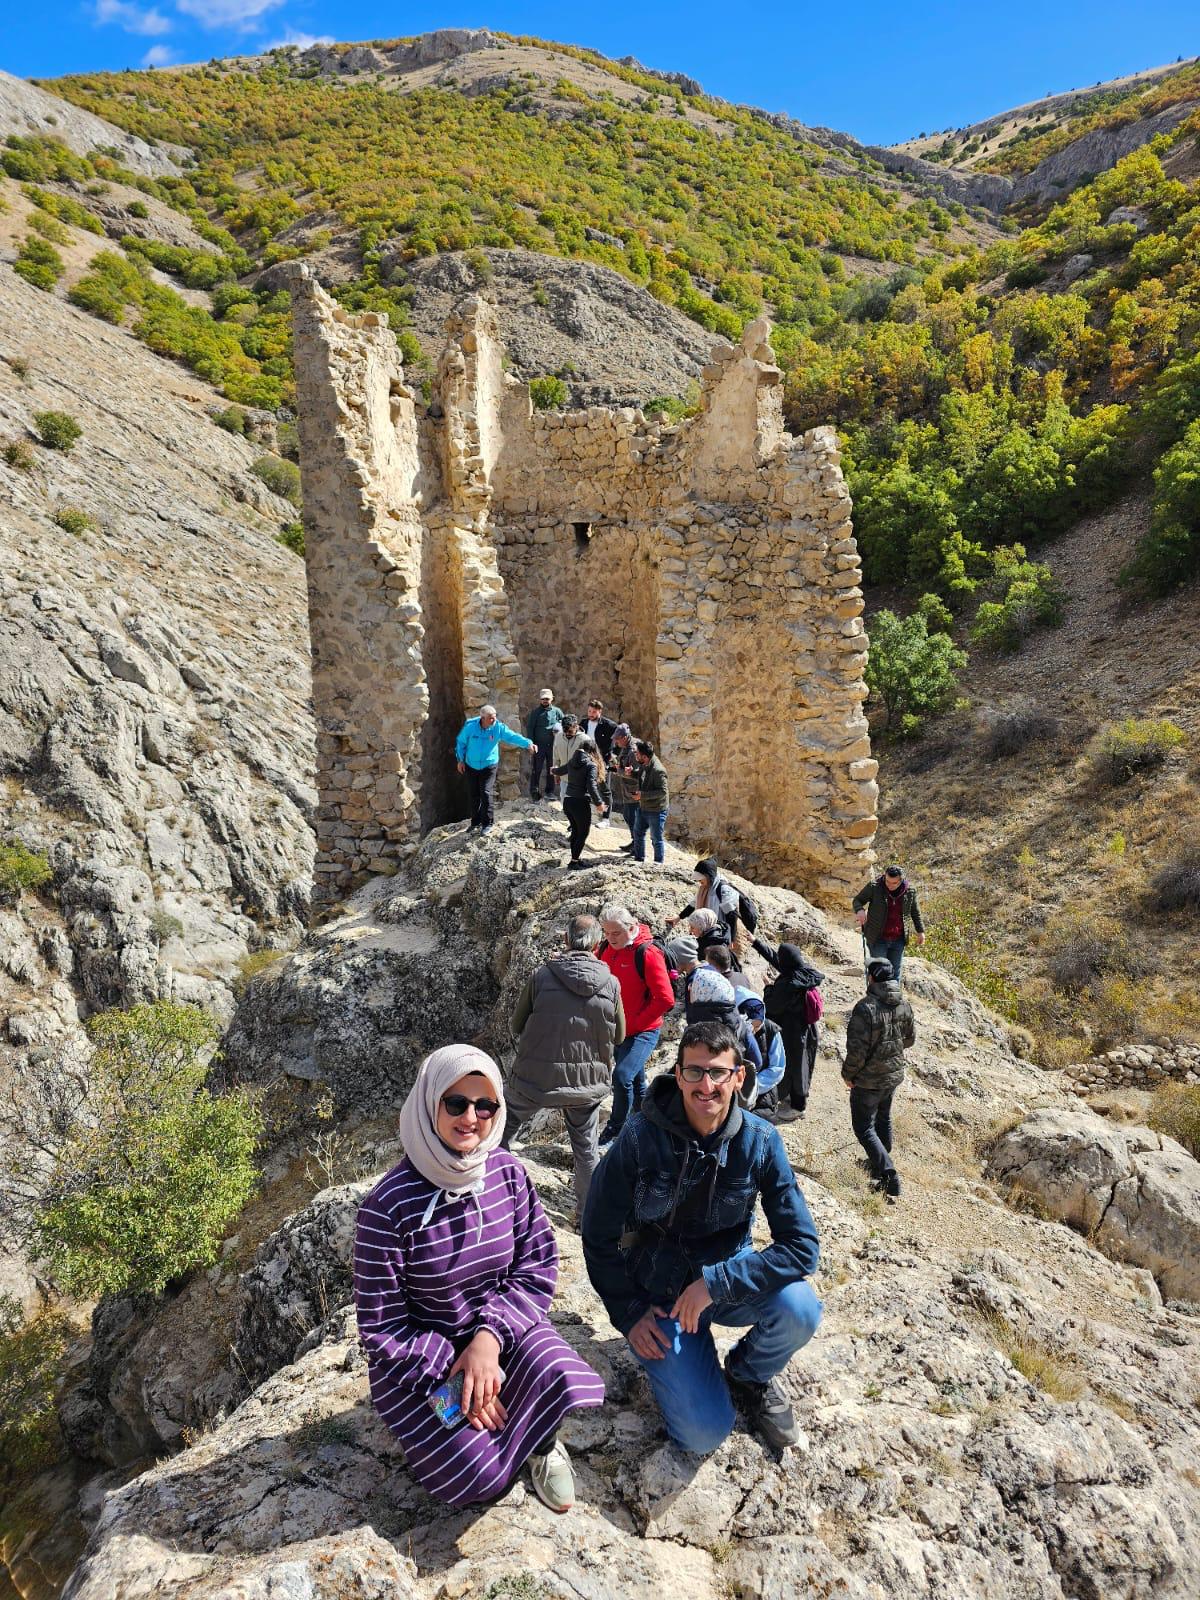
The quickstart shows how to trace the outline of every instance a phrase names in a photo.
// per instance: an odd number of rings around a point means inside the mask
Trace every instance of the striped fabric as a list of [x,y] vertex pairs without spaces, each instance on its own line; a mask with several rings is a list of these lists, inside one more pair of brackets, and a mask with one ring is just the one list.
[[[421,1223],[436,1189],[404,1159],[384,1177],[359,1208],[355,1251],[355,1292],[360,1336],[368,1358],[372,1399],[381,1417],[402,1444],[410,1472],[431,1495],[456,1507],[493,1499],[507,1488],[535,1446],[551,1435],[569,1411],[603,1403],[603,1381],[556,1333],[546,1318],[558,1273],[554,1236],[523,1165],[500,1148],[488,1156],[481,1193],[440,1197],[427,1223]],[[495,1433],[443,1427],[427,1404],[427,1395],[444,1381],[457,1354],[481,1328],[491,1330],[500,1341],[507,1423]]]

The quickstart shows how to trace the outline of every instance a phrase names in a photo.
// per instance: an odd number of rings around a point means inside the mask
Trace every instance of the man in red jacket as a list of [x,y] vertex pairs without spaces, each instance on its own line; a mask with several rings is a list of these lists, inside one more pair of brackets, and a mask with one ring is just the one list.
[[605,943],[598,954],[618,979],[626,1022],[626,1037],[614,1054],[612,1111],[599,1143],[610,1143],[620,1131],[630,1111],[639,1109],[646,1090],[645,1067],[659,1039],[663,1020],[676,1001],[662,952],[651,941],[650,929],[636,920],[626,906],[611,903],[601,910],[600,917]]

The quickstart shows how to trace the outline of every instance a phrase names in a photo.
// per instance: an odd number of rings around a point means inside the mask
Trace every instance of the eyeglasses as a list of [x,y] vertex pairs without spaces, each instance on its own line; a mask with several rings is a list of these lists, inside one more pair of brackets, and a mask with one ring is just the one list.
[[739,1068],[733,1067],[702,1067],[689,1065],[680,1067],[679,1072],[682,1079],[688,1083],[699,1084],[706,1076],[710,1081],[714,1088],[723,1085]]
[[501,1108],[500,1102],[485,1098],[473,1100],[463,1094],[447,1094],[442,1097],[441,1105],[453,1116],[461,1116],[469,1107],[473,1107],[477,1117],[483,1120],[490,1120]]

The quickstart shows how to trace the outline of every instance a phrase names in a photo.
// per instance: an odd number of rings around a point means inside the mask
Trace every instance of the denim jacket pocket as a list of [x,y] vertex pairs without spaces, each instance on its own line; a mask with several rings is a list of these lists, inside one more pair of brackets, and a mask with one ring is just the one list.
[[755,1183],[747,1179],[718,1184],[712,1215],[712,1224],[715,1229],[724,1230],[744,1222],[748,1223],[752,1215],[757,1191]]

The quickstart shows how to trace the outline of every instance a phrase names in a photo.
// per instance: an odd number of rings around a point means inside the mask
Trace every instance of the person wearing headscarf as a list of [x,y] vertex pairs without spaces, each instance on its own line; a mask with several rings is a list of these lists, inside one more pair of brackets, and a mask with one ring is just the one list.
[[794,1121],[805,1114],[819,1042],[819,1022],[824,1009],[819,987],[825,976],[809,963],[799,946],[788,943],[773,947],[757,936],[753,941],[754,950],[777,970],[778,976],[766,987],[764,998],[767,1017],[780,1028],[787,1064],[785,1075],[778,1085],[779,1107],[775,1116],[778,1122]]
[[684,907],[676,918],[670,919],[671,923],[690,916],[695,910],[706,909],[713,912],[723,931],[723,941],[733,947],[738,937],[740,909],[738,892],[722,875],[716,858],[709,857],[697,860],[693,870],[697,887],[694,902]]
[[[353,1282],[360,1338],[367,1356],[372,1400],[381,1418],[402,1444],[408,1470],[430,1495],[456,1508],[487,1501],[504,1493],[528,1458],[535,1491],[555,1511],[567,1511],[575,1499],[570,1461],[556,1433],[567,1413],[603,1403],[603,1381],[556,1333],[546,1316],[558,1275],[555,1239],[524,1166],[500,1146],[506,1120],[501,1071],[487,1053],[456,1043],[426,1056],[401,1112],[399,1131],[406,1155],[367,1196],[358,1212]],[[447,1428],[428,1402],[434,1391],[461,1372],[463,1421]]]
[[[684,993],[686,1022],[688,1026],[701,1021],[721,1022],[738,1038],[741,1059],[747,1068],[746,1083],[750,1098],[745,1103],[752,1104],[756,1092],[757,1074],[762,1068],[763,1058],[751,1024],[737,1009],[734,987],[727,975],[706,962],[697,966],[687,979]],[[718,946],[718,960],[728,960],[730,955],[727,946]]]
[[[695,909],[688,915],[686,923],[688,934],[696,940],[699,959],[704,961],[711,947],[718,944],[728,946],[728,940],[724,926],[720,921],[715,911],[707,908]],[[668,928],[672,925],[675,919],[667,923]]]

